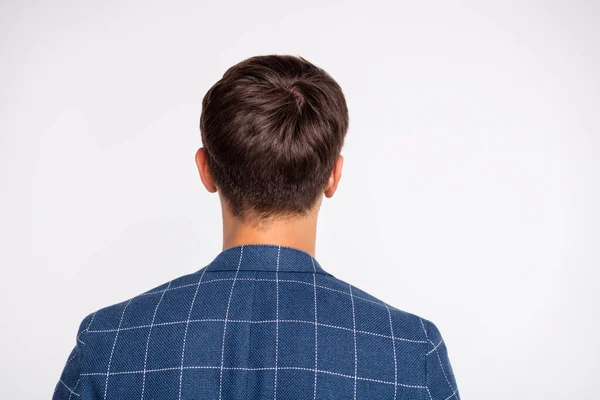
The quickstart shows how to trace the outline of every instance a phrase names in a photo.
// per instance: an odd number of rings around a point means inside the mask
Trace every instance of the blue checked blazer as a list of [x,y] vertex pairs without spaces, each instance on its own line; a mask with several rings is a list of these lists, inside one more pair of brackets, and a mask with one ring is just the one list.
[[312,255],[297,248],[266,244],[247,244],[224,249],[208,265],[194,273],[180,277],[128,300],[99,310],[84,318],[77,333],[76,342],[54,391],[53,400],[122,399],[280,399],[386,399],[459,400],[459,393],[444,341],[437,327],[429,321],[395,308],[326,272]]

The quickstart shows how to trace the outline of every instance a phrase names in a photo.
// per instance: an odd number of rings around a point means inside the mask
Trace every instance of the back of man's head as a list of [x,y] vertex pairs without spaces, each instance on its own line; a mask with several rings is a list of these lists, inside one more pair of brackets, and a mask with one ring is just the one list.
[[342,148],[348,127],[348,110],[342,90],[328,73],[299,56],[267,55],[249,58],[229,68],[218,82],[208,90],[203,100],[200,128],[212,178],[234,216],[242,218],[263,219],[275,216],[303,216],[310,210],[322,193]]

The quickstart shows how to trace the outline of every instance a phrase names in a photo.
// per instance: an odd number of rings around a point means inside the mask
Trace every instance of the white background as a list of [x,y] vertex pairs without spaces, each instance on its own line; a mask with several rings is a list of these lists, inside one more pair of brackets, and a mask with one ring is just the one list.
[[352,120],[344,150],[344,173],[336,196],[323,202],[315,256],[328,271],[397,307],[434,321],[445,337],[462,399],[600,399],[599,291],[600,243],[600,5],[594,1],[484,2],[296,2],[262,1],[196,1],[159,3],[146,1],[82,2],[3,1],[0,6],[0,264],[1,268],[0,399],[50,399],[83,317],[101,307],[124,300],[182,274],[196,271],[211,261],[221,249],[219,198],[204,191],[195,168],[194,153],[201,144],[198,123],[202,96],[228,67],[252,55],[275,53],[300,55],[327,70],[344,88]]

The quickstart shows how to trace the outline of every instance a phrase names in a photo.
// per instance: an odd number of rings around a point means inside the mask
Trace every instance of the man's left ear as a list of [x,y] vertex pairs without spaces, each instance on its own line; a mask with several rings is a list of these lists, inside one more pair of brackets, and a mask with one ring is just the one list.
[[206,189],[211,193],[217,192],[217,188],[211,175],[209,170],[207,153],[206,152],[206,148],[202,147],[197,150],[195,157],[195,160],[200,176],[202,182]]

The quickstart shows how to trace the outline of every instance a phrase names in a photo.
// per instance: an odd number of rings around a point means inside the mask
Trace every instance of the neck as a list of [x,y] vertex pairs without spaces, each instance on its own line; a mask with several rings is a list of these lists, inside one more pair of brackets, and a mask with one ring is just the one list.
[[306,217],[289,219],[278,219],[261,226],[256,226],[243,222],[239,219],[234,217],[223,206],[222,210],[223,222],[223,250],[232,247],[247,244],[272,244],[293,247],[304,251],[315,257],[317,218],[318,209],[309,213]]

